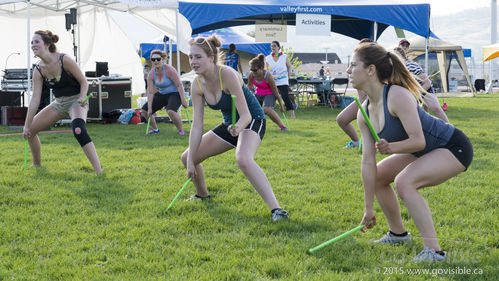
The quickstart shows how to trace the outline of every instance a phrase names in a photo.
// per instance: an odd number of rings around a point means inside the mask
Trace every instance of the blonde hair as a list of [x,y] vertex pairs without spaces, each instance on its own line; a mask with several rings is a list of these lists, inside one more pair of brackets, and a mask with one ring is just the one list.
[[163,51],[158,49],[154,49],[153,51],[152,49],[150,56],[153,57],[151,56],[158,54],[156,55],[160,55],[161,58],[164,59],[168,58],[168,54],[167,53]]
[[222,55],[219,50],[220,45],[221,46],[222,42],[220,38],[216,35],[212,35],[209,37],[198,37],[194,39],[192,39],[189,43],[191,46],[195,44],[203,50],[207,55],[208,56],[214,56],[214,63],[217,64],[222,59]]
[[360,61],[362,61],[366,67],[373,64],[376,68],[377,77],[381,82],[400,86],[405,88],[410,91],[417,100],[421,103],[421,92],[425,92],[424,90],[409,71],[401,60],[398,55],[386,51],[386,49],[375,43],[364,43],[357,46],[354,51],[357,55]]

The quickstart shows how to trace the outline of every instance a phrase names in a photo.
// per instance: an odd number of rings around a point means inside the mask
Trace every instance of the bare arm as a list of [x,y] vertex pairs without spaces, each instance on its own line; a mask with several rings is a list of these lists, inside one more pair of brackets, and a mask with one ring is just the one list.
[[288,73],[288,77],[289,79],[292,75],[292,68],[288,57],[286,55],[286,65]]
[[235,124],[235,128],[231,126],[230,130],[232,135],[236,136],[250,123],[252,118],[250,114],[248,106],[246,102],[242,88],[242,82],[240,77],[235,70],[229,67],[223,66],[221,72],[224,90],[231,94],[236,96],[236,109],[239,114],[240,118]]
[[426,73],[423,72],[418,75],[417,75],[420,80],[421,78],[422,84],[422,86],[425,91],[427,91],[431,86],[431,82]]
[[255,86],[254,87],[253,78],[253,74],[254,73],[250,72],[248,78],[248,83],[247,85],[248,89],[253,91]]
[[369,221],[374,215],[374,208],[375,186],[377,174],[376,152],[374,139],[367,125],[363,116],[359,110],[357,114],[358,124],[362,137],[362,152],[361,171],[362,179],[364,190],[365,212],[364,217],[361,223],[367,225]]
[[149,72],[147,78],[147,87],[146,91],[147,95],[148,113],[149,115],[152,114],[152,105],[154,94],[156,87],[154,84],[154,71],[152,70],[150,71]]
[[383,154],[402,153],[414,153],[423,150],[426,144],[421,124],[417,110],[417,104],[412,94],[406,89],[402,87],[393,85],[388,96],[387,105],[390,113],[399,118],[408,137],[407,139],[401,141],[388,143],[380,143],[377,147],[379,152]]
[[188,105],[185,99],[185,95],[183,85],[178,74],[175,69],[171,66],[170,65],[166,65],[166,74],[169,79],[174,83],[178,90],[180,95],[181,102],[183,107],[187,109]]
[[195,78],[192,83],[191,90],[191,96],[193,108],[193,118],[190,131],[189,138],[189,151],[187,159],[187,166],[188,178],[195,174],[194,164],[194,160],[198,150],[201,141],[203,130],[204,103],[202,98],[203,94]]
[[43,84],[43,82],[42,77],[37,69],[34,69],[33,74],[32,80],[33,84],[33,90],[32,95],[28,109],[27,114],[25,121],[24,129],[25,133],[30,128],[33,118],[35,115],[38,109],[40,102]]

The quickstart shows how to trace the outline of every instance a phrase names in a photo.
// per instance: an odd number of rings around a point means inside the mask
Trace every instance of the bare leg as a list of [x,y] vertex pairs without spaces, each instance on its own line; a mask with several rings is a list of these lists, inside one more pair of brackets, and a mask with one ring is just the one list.
[[[228,144],[223,141],[217,136],[210,131],[203,135],[202,139],[197,152],[196,158],[194,160],[197,176],[192,180],[196,188],[196,193],[198,196],[205,197],[209,195],[205,181],[204,169],[201,163],[206,159],[213,156],[223,153],[233,148],[232,146]],[[189,152],[189,148],[182,155],[181,160],[185,167],[187,163],[187,156]]]
[[[90,142],[83,146],[82,148],[84,152],[94,169],[95,174],[101,174],[102,172],[100,161],[98,156],[93,142]],[[84,108],[80,106],[73,106],[70,111],[70,115],[72,120],[79,118],[86,120],[87,114],[87,110]],[[75,132],[76,134],[80,134],[81,132],[80,128],[75,128]]]
[[259,137],[256,132],[249,130],[245,130],[240,133],[238,143],[236,150],[236,160],[243,173],[244,173],[255,189],[267,204],[270,210],[277,208],[280,208],[269,182],[263,170],[258,166],[254,160],[254,156],[256,153],[261,142]]
[[397,155],[392,155],[384,159],[377,164],[377,178],[375,194],[376,194],[376,198],[382,209],[386,217],[391,231],[398,234],[406,232],[402,219],[400,209],[399,202],[394,190],[390,185],[398,174],[410,163],[416,159],[416,157],[409,154],[395,154]]
[[171,110],[167,110],[167,112],[174,125],[175,125],[178,131],[183,130],[181,119],[178,113],[178,112]]
[[[141,112],[142,116],[144,116],[146,120],[146,121],[146,122],[150,122],[150,129],[157,130],[157,124],[155,120],[154,113],[154,112],[149,116],[147,111],[146,111],[142,109]],[[148,120],[150,117],[150,121],[147,121]]]
[[31,138],[27,139],[31,150],[33,161],[33,166],[37,167],[41,166],[41,144],[39,138],[37,134],[42,130],[56,123],[57,121],[62,119],[63,117],[56,113],[50,106],[46,106],[46,107],[39,112],[39,113],[34,116],[33,120],[29,129],[31,133]]
[[281,128],[285,126],[284,124],[278,115],[274,110],[272,107],[269,107],[265,106],[264,108],[263,106],[264,112],[265,114],[270,117],[271,120],[279,126],[279,128]]
[[448,149],[436,149],[419,158],[407,166],[395,179],[395,186],[400,197],[406,206],[413,220],[421,234],[425,246],[436,251],[441,251],[432,218],[431,212],[425,200],[418,191],[419,188],[437,185],[455,176],[465,170],[464,166],[456,159]]

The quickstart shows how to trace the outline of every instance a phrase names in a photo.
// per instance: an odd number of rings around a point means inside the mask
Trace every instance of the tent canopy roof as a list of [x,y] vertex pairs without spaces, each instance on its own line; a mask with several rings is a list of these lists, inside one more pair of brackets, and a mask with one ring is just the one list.
[[[228,49],[230,44],[233,43],[236,45],[236,50],[242,51],[256,55],[260,53],[266,54],[270,52],[270,43],[255,43],[254,38],[240,32],[232,28],[224,28],[216,30],[205,32],[193,36],[193,38],[199,36],[208,37],[213,34],[218,35],[222,40],[222,49]],[[141,43],[140,46],[142,51],[142,55],[145,59],[149,59],[151,51],[155,49],[164,49],[164,42],[160,39],[152,42],[146,43]],[[176,44],[172,44],[172,52],[176,52]],[[168,44],[165,46],[168,47]]]
[[387,0],[311,0],[305,2],[301,0],[214,0],[210,1],[202,0],[179,0],[179,10],[191,23],[193,34],[228,26],[249,25],[261,22],[266,23],[271,22],[289,25],[295,25],[296,13],[311,13],[331,15],[332,24],[331,31],[358,39],[374,37],[374,22],[378,23],[377,37],[390,25],[406,30],[425,37],[430,35],[429,21],[430,17],[430,4],[402,4]]
[[499,57],[499,43],[483,47],[483,53],[482,60],[485,61],[486,61]]
[[[453,51],[462,50],[462,46],[451,43],[445,41],[432,38],[429,38],[428,46],[429,50],[429,52],[444,51]],[[410,43],[410,51],[426,52],[425,51],[425,38],[418,36],[408,40]]]

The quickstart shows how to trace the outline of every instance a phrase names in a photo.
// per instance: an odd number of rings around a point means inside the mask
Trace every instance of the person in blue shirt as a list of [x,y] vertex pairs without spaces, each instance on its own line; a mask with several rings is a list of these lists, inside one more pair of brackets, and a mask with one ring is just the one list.
[[225,56],[225,61],[226,65],[231,67],[237,71],[241,72],[241,76],[243,73],[240,61],[239,53],[238,55],[235,51],[236,49],[236,45],[232,43],[229,46],[229,50],[228,52]]
[[[189,147],[182,155],[181,159],[187,170],[187,177],[191,178],[196,188],[196,193],[191,199],[203,199],[211,197],[207,189],[203,167],[201,163],[207,158],[221,154],[234,148],[236,161],[242,171],[262,198],[267,204],[271,212],[272,219],[275,221],[289,218],[288,213],[282,209],[276,199],[271,186],[264,172],[255,161],[254,157],[265,133],[266,123],[264,112],[256,98],[244,84],[241,76],[233,69],[227,66],[217,65],[220,43],[218,36],[213,35],[207,38],[199,37],[190,42],[191,46],[189,55],[190,65],[196,75],[191,87],[191,95],[194,112],[189,141]],[[221,111],[223,118],[223,122],[213,129],[203,134],[203,119],[205,102],[212,109]],[[236,97],[236,124],[232,124],[232,95]]]
[[[385,244],[399,244],[411,241],[411,237],[404,226],[396,192],[406,207],[422,237],[424,249],[414,258],[415,262],[444,260],[447,255],[440,247],[429,206],[418,189],[438,185],[468,169],[473,157],[473,147],[467,136],[452,125],[432,116],[423,110],[418,104],[422,102],[421,94],[424,90],[407,69],[399,56],[374,43],[358,44],[354,52],[350,65],[347,70],[353,87],[366,93],[368,99],[362,104],[380,140],[376,142],[360,110],[357,116],[359,127],[363,137],[361,171],[364,190],[364,215],[360,223],[371,229],[374,225],[374,198],[376,198],[388,222],[390,232],[375,242]],[[390,155],[376,164],[376,152]]]

